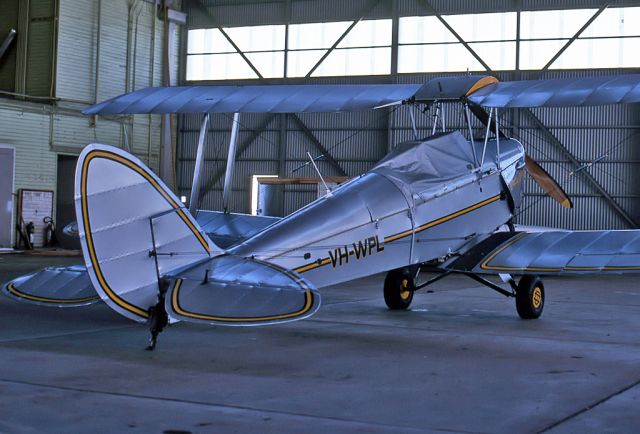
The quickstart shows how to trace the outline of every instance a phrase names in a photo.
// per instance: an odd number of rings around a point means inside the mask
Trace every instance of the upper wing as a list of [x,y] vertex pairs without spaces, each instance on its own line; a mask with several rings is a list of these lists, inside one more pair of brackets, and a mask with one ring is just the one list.
[[473,75],[469,76],[437,77],[424,84],[355,84],[345,85],[325,84],[189,86],[167,87],[152,87],[121,95],[87,108],[83,113],[88,115],[190,113],[241,113],[245,112],[262,113],[331,112],[367,110],[405,102],[455,101],[466,98],[479,105],[490,107],[540,107],[585,106],[640,102],[640,74],[578,78],[531,80],[499,82],[494,77]]
[[524,107],[560,107],[589,106],[640,102],[640,74],[630,74],[628,75],[555,79],[529,80],[493,83],[481,88],[469,95],[468,99],[477,104],[487,107],[503,107],[507,108]]
[[305,318],[316,312],[320,305],[320,296],[312,285],[295,273],[271,263],[228,255],[217,257],[186,270],[166,276],[175,280],[165,298],[166,311],[172,319],[223,325],[252,326],[286,322]]
[[495,233],[470,249],[444,267],[451,270],[464,272],[497,274],[501,273],[555,275],[555,274],[636,273],[640,272],[640,230],[610,231],[564,231]]
[[366,110],[404,100],[414,95],[421,85],[417,84],[372,84],[370,85],[277,85],[219,86],[192,86],[147,88],[110,99],[84,110],[83,114],[139,114],[158,113],[211,113],[215,112],[232,113],[254,112],[261,113],[328,112]]
[[437,77],[424,84],[308,84],[235,86],[231,85],[165,87],[152,87],[121,95],[87,108],[83,113],[88,115],[168,113],[210,113],[215,112],[232,113],[255,112],[266,113],[323,112],[358,111],[387,106],[409,101],[429,102],[446,100],[450,101],[459,100],[466,95],[497,81],[494,77],[478,75],[466,75],[450,77]]

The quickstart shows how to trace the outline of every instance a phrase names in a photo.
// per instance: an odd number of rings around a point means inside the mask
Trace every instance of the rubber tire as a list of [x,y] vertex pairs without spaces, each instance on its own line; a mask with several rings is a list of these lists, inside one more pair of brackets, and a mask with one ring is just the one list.
[[386,305],[391,310],[405,310],[410,306],[413,299],[414,292],[413,289],[415,287],[413,279],[408,271],[404,269],[397,269],[388,272],[385,279],[384,286],[384,297]]
[[522,319],[538,319],[542,313],[544,307],[545,295],[544,286],[542,280],[537,276],[531,276],[527,275],[522,277],[519,282],[516,291],[516,308],[519,315]]

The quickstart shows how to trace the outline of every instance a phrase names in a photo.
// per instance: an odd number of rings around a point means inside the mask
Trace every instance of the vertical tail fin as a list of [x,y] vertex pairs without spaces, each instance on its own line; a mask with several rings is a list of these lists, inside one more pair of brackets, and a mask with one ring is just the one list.
[[128,318],[142,322],[148,318],[148,309],[158,302],[158,280],[160,276],[223,252],[207,236],[177,198],[151,170],[135,157],[117,148],[105,145],[93,144],[85,148],[79,157],[75,178],[75,200],[79,234],[85,261],[93,286],[104,301],[115,310]]

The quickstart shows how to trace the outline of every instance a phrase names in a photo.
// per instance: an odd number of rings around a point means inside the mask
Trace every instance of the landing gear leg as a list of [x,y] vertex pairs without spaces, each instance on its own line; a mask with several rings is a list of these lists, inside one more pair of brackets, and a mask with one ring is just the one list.
[[148,312],[149,314],[148,323],[150,334],[149,344],[146,348],[147,351],[153,351],[156,346],[158,336],[168,324],[168,316],[165,307],[165,300],[164,296],[169,285],[169,282],[165,279],[161,279],[159,284],[160,288],[160,292],[158,296],[158,300],[157,304],[149,308]]
[[393,270],[388,272],[384,284],[384,297],[387,307],[392,310],[403,310],[408,308],[412,302],[415,289],[415,284],[414,280],[415,273],[412,273],[412,269],[407,268]]
[[540,277],[528,275],[522,277],[517,285],[513,279],[508,275],[500,275],[504,282],[510,284],[512,291],[508,291],[480,276],[470,273],[464,273],[469,277],[502,294],[508,297],[515,297],[516,301],[516,308],[519,315],[522,319],[537,319],[542,313],[544,307],[545,295],[544,286]]

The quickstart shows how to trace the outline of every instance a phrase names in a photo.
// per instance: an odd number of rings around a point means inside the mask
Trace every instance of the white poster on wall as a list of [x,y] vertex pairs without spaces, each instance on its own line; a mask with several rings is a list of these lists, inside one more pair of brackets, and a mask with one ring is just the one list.
[[45,244],[45,232],[47,227],[46,218],[51,218],[53,210],[53,191],[47,190],[32,190],[22,189],[20,192],[20,205],[21,203],[20,215],[24,223],[25,227],[33,222],[33,247],[43,247]]

